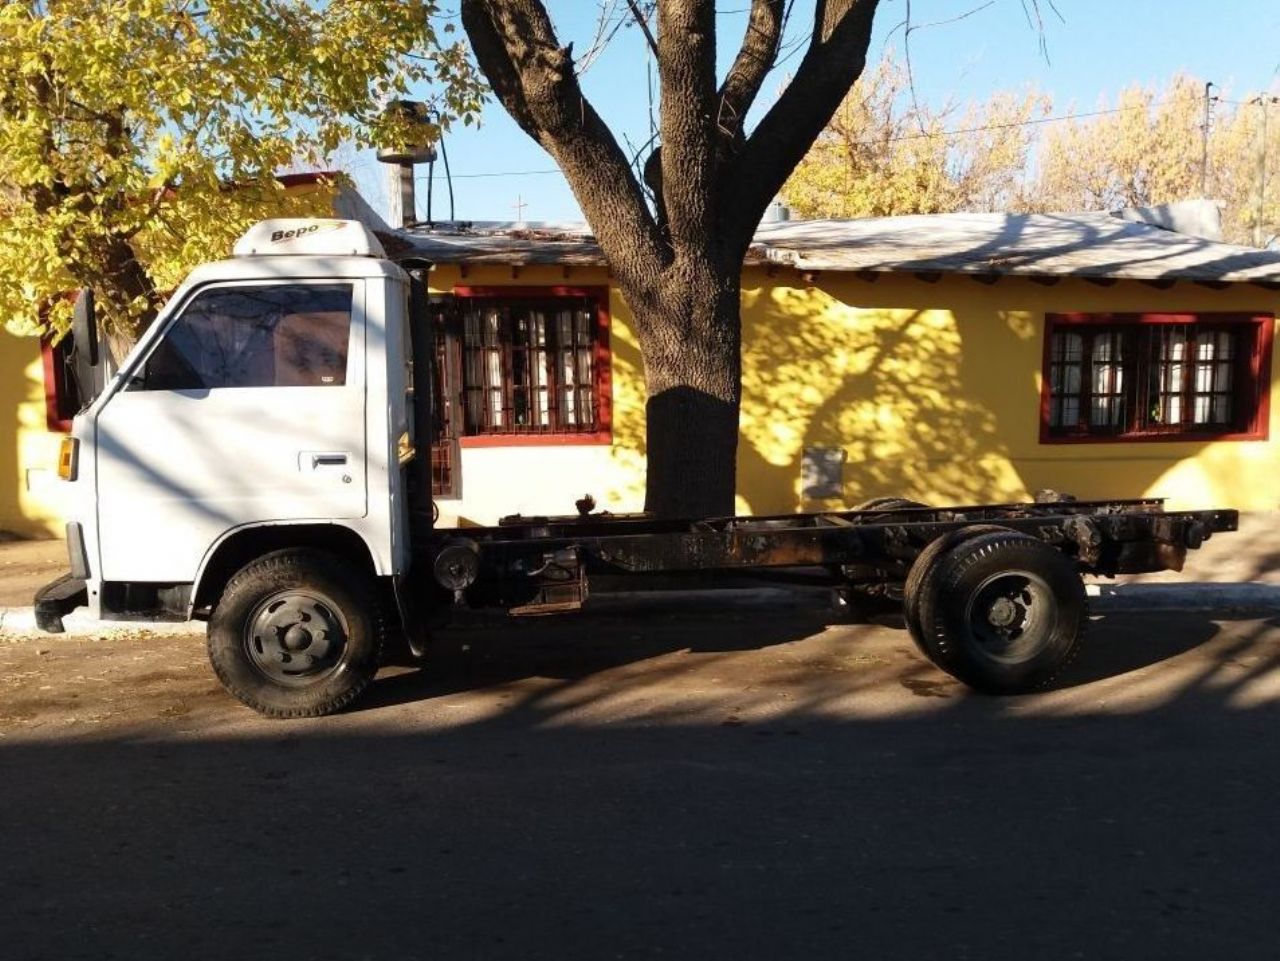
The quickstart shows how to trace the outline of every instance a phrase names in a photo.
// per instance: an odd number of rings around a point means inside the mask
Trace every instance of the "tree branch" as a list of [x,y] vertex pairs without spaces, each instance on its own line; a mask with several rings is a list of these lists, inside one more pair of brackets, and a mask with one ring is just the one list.
[[626,0],[628,6],[634,20],[640,28],[652,53],[656,58],[658,51],[656,41],[651,31],[648,23],[636,0]]
[[542,0],[461,0],[461,18],[477,60],[498,98],[522,129],[546,149],[559,164],[614,270],[640,285],[653,280],[671,256],[644,201],[643,192],[615,137],[582,93],[573,64],[571,47],[561,47]]
[[784,18],[785,0],[753,0],[742,45],[719,91],[720,108],[718,120],[721,130],[736,135],[742,131],[745,118],[777,56]]
[[753,132],[734,164],[730,180],[733,188],[724,195],[732,198],[732,209],[725,209],[724,215],[733,228],[728,233],[747,242],[768,205],[830,119],[864,67],[878,0],[819,0],[816,4],[812,40],[793,79]]
[[716,236],[714,197],[717,193],[716,160],[718,135],[715,112],[715,0],[659,0],[657,44],[661,95],[661,193],[672,243],[678,248],[684,244],[705,245],[706,238]]

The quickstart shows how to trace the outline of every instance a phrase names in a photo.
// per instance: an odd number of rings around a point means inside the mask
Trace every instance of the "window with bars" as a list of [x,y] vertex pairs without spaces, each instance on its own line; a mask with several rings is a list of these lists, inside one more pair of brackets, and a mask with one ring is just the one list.
[[436,405],[447,422],[440,433],[452,436],[461,447],[509,444],[605,443],[611,439],[611,379],[606,288],[545,288],[456,288],[453,296],[436,299],[437,382],[441,393]]
[[463,402],[465,434],[560,433],[594,433],[598,427],[596,367],[597,363],[598,319],[594,304],[586,300],[544,301],[507,301],[485,298],[462,303]]
[[1272,317],[1228,315],[1160,315],[1050,315],[1047,324],[1042,436],[1046,440],[1236,437],[1243,439],[1265,436],[1270,343],[1273,323]]

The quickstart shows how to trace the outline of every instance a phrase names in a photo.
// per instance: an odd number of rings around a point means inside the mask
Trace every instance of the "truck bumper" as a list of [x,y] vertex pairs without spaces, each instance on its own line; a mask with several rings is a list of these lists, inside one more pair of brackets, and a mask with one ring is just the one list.
[[65,573],[36,592],[34,600],[35,621],[39,629],[49,633],[64,633],[63,617],[78,607],[87,606],[88,597],[85,579],[76,577],[70,573]]

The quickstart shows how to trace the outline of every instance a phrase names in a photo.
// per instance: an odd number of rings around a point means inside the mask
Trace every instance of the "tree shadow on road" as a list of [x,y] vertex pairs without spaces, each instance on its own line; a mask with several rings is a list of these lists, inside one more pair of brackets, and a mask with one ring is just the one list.
[[[672,655],[725,655],[787,646],[822,633],[833,626],[843,631],[851,648],[874,629],[894,631],[897,651],[909,654],[900,665],[898,683],[926,697],[944,689],[959,697],[970,695],[916,653],[898,610],[881,611],[861,626],[819,606],[760,609],[729,615],[713,611],[706,600],[672,610],[670,602],[659,612],[645,608],[630,615],[624,610],[584,613],[569,619],[487,617],[464,629],[446,629],[436,633],[431,659],[423,670],[400,671],[381,677],[355,710],[369,711],[538,678],[569,686],[609,671],[648,663],[647,671],[682,671],[688,663],[659,661]],[[1052,685],[1053,690],[1068,689],[1130,674],[1189,652],[1214,639],[1220,626],[1206,614],[1179,617],[1176,629],[1168,630],[1169,618],[1132,613],[1116,613],[1092,617],[1081,654]],[[869,681],[876,684],[884,678],[873,671]],[[793,680],[805,687],[806,679],[799,673]]]
[[180,732],[150,724],[63,739],[44,735],[1,741],[0,910],[7,959],[220,957],[502,959],[699,958],[1264,958],[1272,952],[1280,833],[1272,829],[1280,771],[1280,618],[1233,622],[1198,615],[1108,617],[1099,622],[1070,687],[1034,697],[972,697],[911,654],[905,633],[864,625],[830,630],[806,617],[755,614],[737,621],[681,615],[667,622],[614,617],[455,632],[434,671],[380,682],[371,710],[289,725],[226,712]]

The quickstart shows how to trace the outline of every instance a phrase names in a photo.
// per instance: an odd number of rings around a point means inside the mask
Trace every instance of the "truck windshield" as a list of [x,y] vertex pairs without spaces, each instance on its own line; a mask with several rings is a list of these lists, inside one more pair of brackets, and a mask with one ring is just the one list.
[[345,385],[353,290],[352,284],[278,284],[213,288],[197,294],[170,326],[147,360],[142,371],[130,382],[130,390],[180,390],[283,386],[338,386]]

